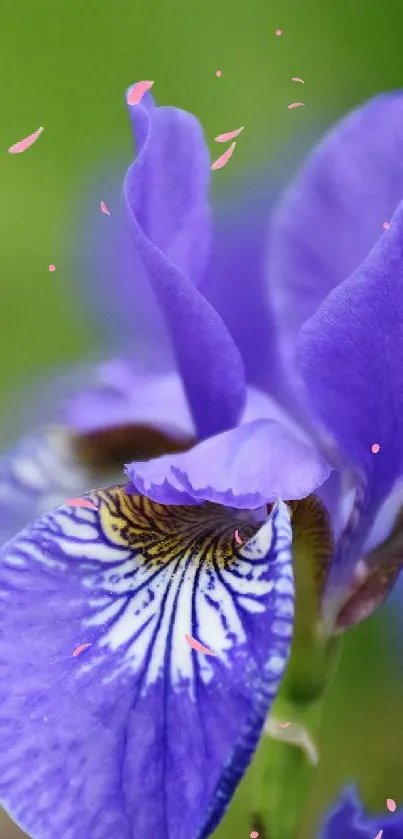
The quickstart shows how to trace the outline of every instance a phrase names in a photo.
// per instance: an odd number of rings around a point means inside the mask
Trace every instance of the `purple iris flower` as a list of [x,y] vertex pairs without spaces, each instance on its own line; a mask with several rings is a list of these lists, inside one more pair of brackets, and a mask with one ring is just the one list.
[[355,788],[351,787],[345,790],[337,803],[327,817],[319,835],[320,839],[376,839],[383,830],[382,839],[403,839],[403,811],[398,811],[393,814],[369,816],[364,810]]
[[[401,96],[379,98],[346,119],[316,152],[273,220],[266,275],[284,364],[283,386],[295,395],[300,425],[255,386],[270,379],[250,371],[264,363],[262,313],[258,308],[243,324],[227,294],[238,269],[246,288],[262,281],[261,242],[246,263],[241,249],[238,259],[214,261],[208,194],[210,162],[198,120],[177,108],[156,107],[148,93],[140,105],[129,108],[138,152],[124,182],[123,199],[131,234],[133,281],[151,289],[176,365],[175,372],[146,374],[126,359],[98,370],[99,383],[73,395],[65,412],[66,430],[28,438],[3,462],[2,505],[11,516],[19,498],[29,519],[29,499],[49,506],[50,492],[79,493],[127,460],[128,484],[109,481],[108,488],[88,493],[92,507],[62,506],[38,519],[4,545],[0,555],[0,595],[3,607],[0,641],[1,704],[0,801],[34,839],[101,839],[118,838],[205,839],[218,824],[254,752],[288,662],[294,622],[293,560],[297,570],[299,541],[312,556],[318,590],[317,623],[325,637],[356,622],[384,599],[401,567],[392,549],[398,537],[394,518],[380,537],[378,514],[389,501],[403,470],[400,444],[402,387],[396,362],[402,342],[403,209],[399,206],[386,233],[381,226],[398,204],[399,180],[394,156],[403,108]],[[192,648],[192,637],[210,649],[211,656]],[[248,335],[260,340],[247,360]],[[222,310],[218,278],[223,276],[226,293]],[[340,489],[339,475],[348,479],[348,494]],[[376,457],[370,448],[375,441],[381,448]]]

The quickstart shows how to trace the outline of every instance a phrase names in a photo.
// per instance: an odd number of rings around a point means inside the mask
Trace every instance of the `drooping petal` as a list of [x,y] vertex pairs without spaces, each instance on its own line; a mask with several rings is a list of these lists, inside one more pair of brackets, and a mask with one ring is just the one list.
[[124,184],[123,195],[133,238],[136,260],[132,270],[146,275],[164,315],[199,437],[206,437],[237,424],[245,401],[245,383],[243,363],[239,352],[219,315],[197,288],[205,270],[210,248],[210,224],[208,203],[209,157],[201,128],[195,117],[176,108],[166,107],[150,109],[141,104],[129,108],[135,135],[137,156],[127,173]]
[[[252,755],[286,665],[292,632],[293,595],[290,520],[287,506],[279,501],[267,522],[259,530],[245,517],[245,530],[255,534],[240,548],[234,542],[232,513],[215,507],[169,508],[156,505],[143,498],[127,496],[120,488],[90,493],[97,510],[63,507],[37,521],[0,552],[0,596],[3,606],[0,633],[0,799],[11,814],[34,839],[101,839],[157,836],[161,839],[205,839],[218,823]],[[207,657],[191,648],[185,636],[192,636],[216,653]]]
[[403,195],[403,94],[399,92],[376,97],[347,116],[329,133],[314,151],[300,174],[287,192],[273,220],[269,256],[269,290],[280,333],[282,355],[289,369],[293,369],[296,337],[302,324],[314,314],[329,292],[356,270],[379,238],[384,236],[383,222],[390,221]]
[[202,442],[187,452],[164,456],[148,462],[132,462],[125,468],[134,492],[140,492],[160,503],[175,504],[196,504],[209,501],[241,509],[256,509],[279,498],[296,499],[306,497],[327,479],[331,468],[312,447],[295,436],[286,428],[272,420],[256,420]]
[[[353,522],[349,526],[348,540],[341,538],[331,577],[333,582],[347,580],[360,554],[365,539],[380,507],[403,472],[403,378],[401,360],[403,349],[403,203],[392,219],[391,226],[356,272],[328,296],[317,313],[303,327],[299,338],[298,353],[303,377],[311,406],[344,455],[360,474],[361,497],[357,496]],[[375,442],[381,447],[375,454],[371,448]]]
[[380,830],[383,830],[383,839],[400,839],[403,834],[403,812],[381,817],[371,817],[365,811],[355,789],[351,787],[343,792],[334,808],[329,814],[320,832],[319,839],[377,839]]
[[88,474],[78,462],[75,454],[73,440],[67,429],[59,427],[45,427],[26,436],[0,458],[0,546],[4,544],[24,527],[42,514],[63,503],[68,498],[92,488]]
[[389,519],[389,531],[385,540],[370,552],[364,554],[355,567],[355,576],[350,589],[340,607],[335,623],[336,628],[344,630],[371,616],[385,601],[399,578],[403,567],[403,508],[390,524]]

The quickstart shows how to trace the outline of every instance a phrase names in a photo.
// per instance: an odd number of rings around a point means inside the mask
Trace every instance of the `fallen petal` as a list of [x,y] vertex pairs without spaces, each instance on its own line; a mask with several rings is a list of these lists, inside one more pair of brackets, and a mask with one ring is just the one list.
[[305,105],[304,103],[296,102],[297,103],[292,103],[287,106],[289,108],[287,109],[292,109],[300,107],[305,107]]
[[396,808],[396,802],[392,799],[387,799],[387,807],[390,812],[395,812]]
[[66,506],[73,506],[87,508],[95,510],[99,509],[89,500],[81,498],[70,498],[65,501]]
[[139,104],[145,93],[154,85],[154,81],[140,81],[133,86],[130,91],[127,97],[127,104],[133,106]]
[[39,127],[35,132],[13,145],[7,151],[14,154],[25,152],[24,151],[28,148],[36,141],[45,128]]
[[234,537],[235,535],[235,539],[238,544],[242,544],[242,540],[240,539],[238,530],[235,530]]
[[217,654],[205,646],[196,639],[189,635],[185,635],[185,638],[190,647],[191,647],[197,651],[206,655],[210,655],[214,656]]
[[100,203],[100,208],[102,212],[108,215],[110,215],[110,212],[106,205],[102,200]]
[[220,169],[224,167],[231,157],[235,149],[236,143],[235,140],[224,154],[219,157],[211,166],[211,170],[216,170]]
[[292,81],[297,82],[304,84],[305,83],[303,79],[299,77],[292,77]]
[[236,137],[244,130],[244,126],[241,126],[240,128],[233,130],[229,132],[218,135],[215,139],[216,142],[226,142]]

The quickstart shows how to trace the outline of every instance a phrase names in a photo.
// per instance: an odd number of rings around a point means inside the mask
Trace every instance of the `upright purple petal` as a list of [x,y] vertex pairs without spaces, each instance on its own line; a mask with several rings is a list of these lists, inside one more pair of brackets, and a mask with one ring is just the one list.
[[332,469],[309,444],[299,439],[287,428],[272,420],[256,420],[206,440],[186,452],[163,456],[147,462],[132,462],[125,468],[134,492],[139,492],[160,503],[173,504],[196,504],[208,501],[240,509],[257,509],[278,498],[297,499],[307,496],[326,480]]
[[[162,508],[138,497],[133,499],[117,488],[90,494],[98,510],[63,507],[42,518],[6,546],[0,554],[0,596],[3,614],[0,631],[0,800],[14,818],[35,839],[129,839],[148,836],[163,839],[203,839],[216,827],[253,753],[287,662],[292,633],[293,593],[290,520],[287,506],[279,501],[268,520],[244,546],[234,547],[232,514],[207,508]],[[207,646],[214,653],[209,657],[189,647],[186,634]]]
[[399,92],[377,97],[350,114],[337,125],[314,151],[303,169],[286,194],[273,220],[269,257],[269,290],[280,334],[282,354],[287,365],[293,366],[296,340],[301,325],[314,314],[329,292],[356,270],[379,238],[384,235],[383,222],[389,222],[403,195],[403,94]]
[[140,104],[129,108],[135,132],[137,157],[127,173],[124,185],[124,197],[136,254],[135,270],[146,274],[164,315],[199,436],[205,437],[237,424],[245,401],[245,383],[243,363],[239,352],[219,315],[197,288],[205,270],[210,250],[210,224],[208,203],[209,157],[201,128],[196,118],[185,112],[171,107],[149,109]]
[[[361,498],[355,499],[360,515],[348,542],[342,542],[333,570],[333,578],[347,579],[380,507],[403,472],[403,367],[401,362],[403,355],[403,203],[391,220],[391,229],[386,232],[365,261],[354,274],[330,294],[317,313],[302,328],[298,346],[298,354],[310,404],[343,453],[361,476]],[[379,452],[371,451],[374,444],[379,445]]]

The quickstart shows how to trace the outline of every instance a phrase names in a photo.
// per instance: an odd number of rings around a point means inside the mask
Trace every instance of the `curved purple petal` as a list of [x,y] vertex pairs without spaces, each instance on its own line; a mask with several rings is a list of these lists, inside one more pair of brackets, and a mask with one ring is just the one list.
[[377,839],[378,831],[383,829],[383,839],[400,839],[403,835],[403,812],[381,817],[371,817],[365,812],[354,787],[350,787],[343,792],[338,802],[327,818],[319,835],[319,839]]
[[279,498],[298,499],[307,496],[323,483],[331,472],[331,468],[312,447],[292,434],[290,430],[271,420],[256,420],[202,442],[187,452],[163,456],[147,462],[133,462],[126,466],[126,472],[132,484],[131,490],[141,493],[158,502],[168,504],[196,504],[208,501],[240,509],[256,509]]
[[[292,633],[293,595],[290,518],[287,506],[279,501],[270,518],[245,545],[229,552],[233,525],[228,518],[229,538],[212,549],[211,511],[203,511],[204,526],[197,509],[159,508],[140,498],[132,499],[117,488],[90,494],[98,510],[63,507],[37,521],[0,551],[0,596],[3,608],[0,636],[1,712],[0,799],[12,816],[35,839],[99,839],[145,837],[164,839],[204,839],[220,820],[256,746],[287,661]],[[207,656],[189,647],[186,634],[208,646],[214,655]],[[208,543],[199,542],[203,527]],[[157,551],[156,532],[162,541]]]
[[[340,547],[332,572],[334,577],[348,578],[352,564],[357,561],[364,541],[380,507],[403,472],[403,368],[401,362],[403,352],[403,202],[391,222],[391,227],[382,237],[364,263],[352,276],[330,294],[317,313],[303,326],[298,344],[298,354],[310,404],[343,453],[361,474],[362,496],[358,501],[360,515],[351,538]],[[375,443],[380,447],[376,454],[371,449]]]
[[239,351],[216,311],[196,288],[205,270],[210,248],[210,226],[208,204],[209,158],[201,127],[195,117],[176,108],[166,107],[149,110],[140,104],[129,108],[137,146],[137,158],[127,172],[123,192],[136,254],[135,271],[145,273],[163,312],[199,436],[204,437],[221,431],[236,424],[245,402],[245,381],[243,364]]
[[347,116],[329,133],[314,151],[300,174],[287,192],[273,220],[269,256],[269,291],[278,326],[282,356],[291,372],[294,363],[295,343],[301,325],[312,316],[329,293],[356,270],[379,238],[384,235],[383,222],[389,222],[403,195],[403,94],[399,92],[376,97]]

